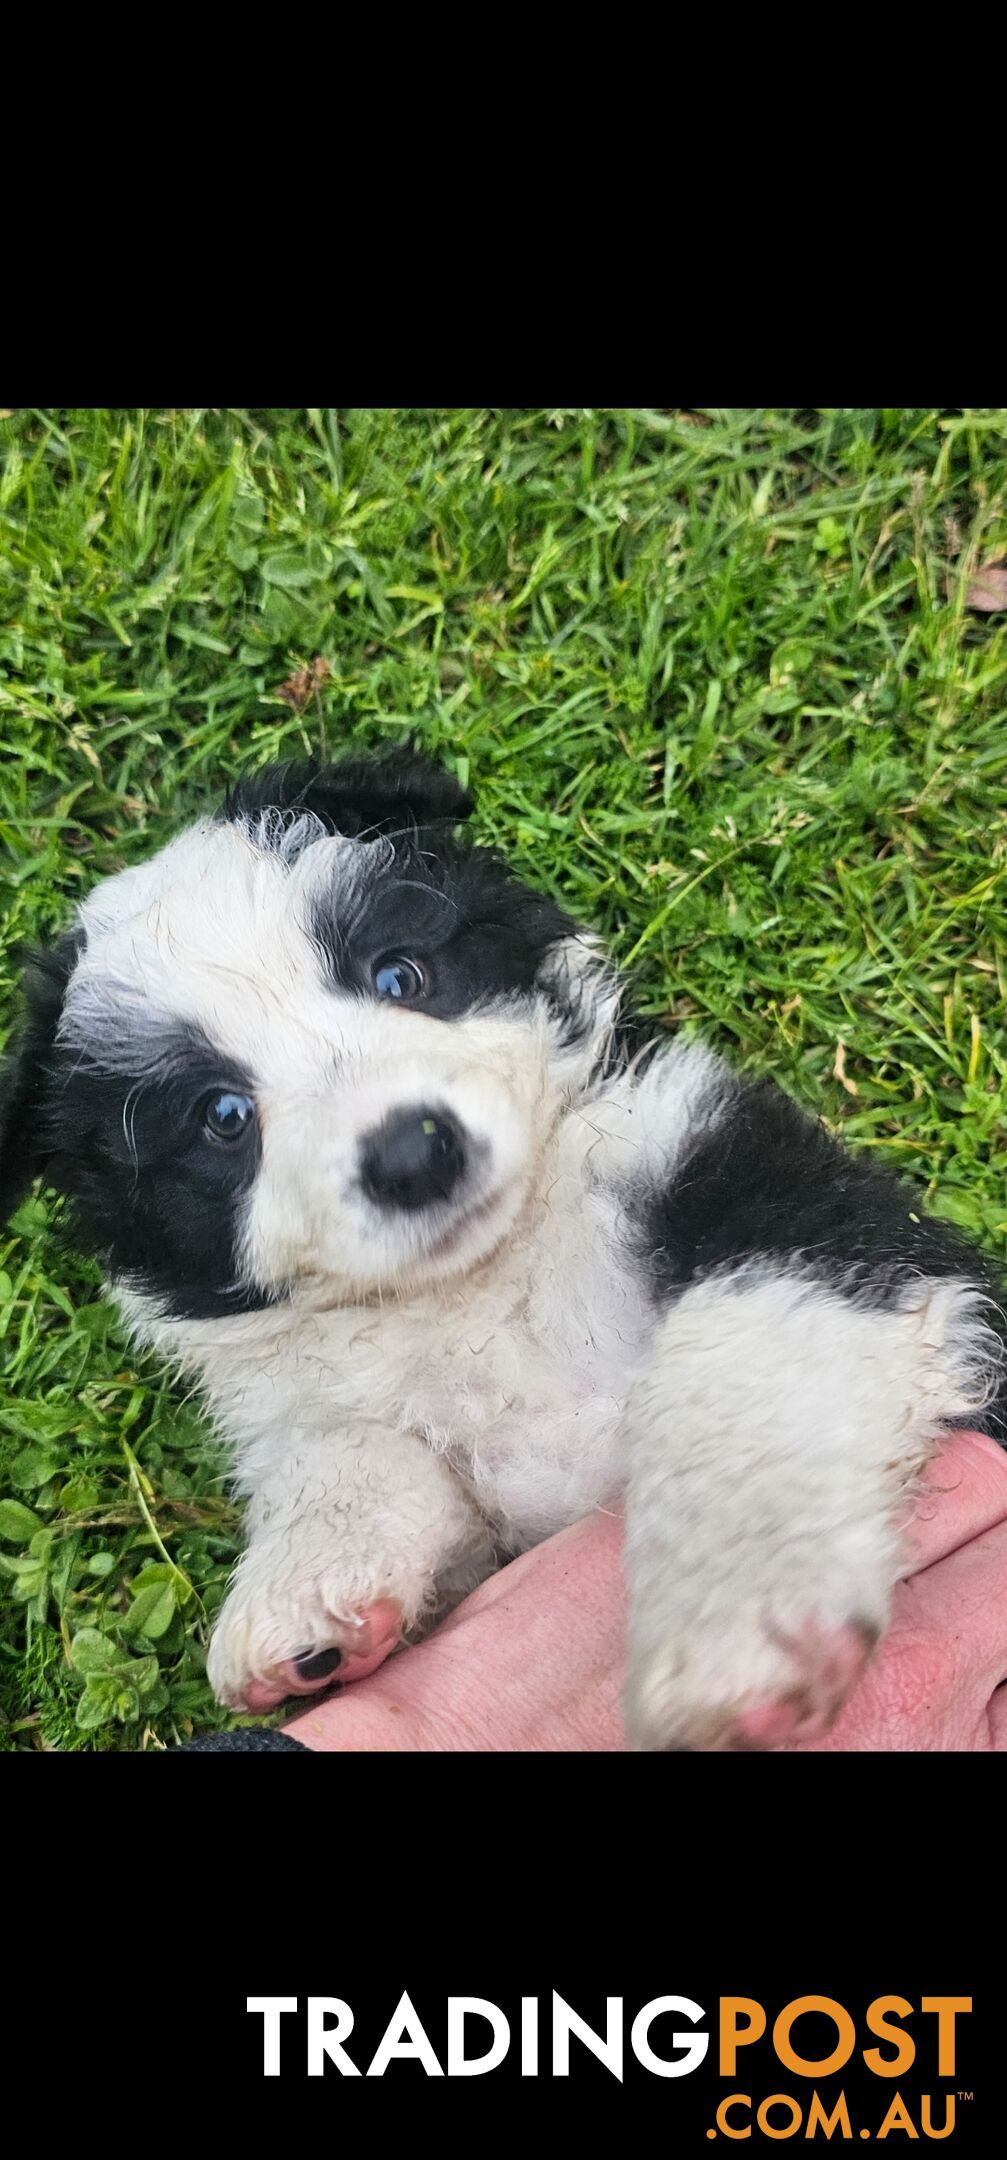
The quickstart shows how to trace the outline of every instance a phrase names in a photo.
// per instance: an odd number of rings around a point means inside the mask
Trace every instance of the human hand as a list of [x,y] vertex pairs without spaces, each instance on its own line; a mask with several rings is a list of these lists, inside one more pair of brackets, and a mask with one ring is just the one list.
[[[536,1547],[486,1582],[427,1640],[390,1660],[370,1677],[312,1706],[285,1728],[309,1748],[326,1751],[618,1751],[626,1747],[620,1708],[626,1607],[621,1572],[622,1525],[619,1516],[598,1514]],[[936,1456],[912,1520],[913,1571],[896,1591],[891,1626],[834,1727],[825,1737],[780,1752],[1007,1751],[1007,1674],[1007,1453],[979,1433],[959,1433]]]
[[795,1744],[784,1752],[860,1751],[1007,1752],[1007,1667],[1007,1452],[983,1434],[954,1434],[927,1471],[927,1490],[915,1507],[909,1532],[916,1566],[896,1588],[890,1625],[855,1689],[828,1733],[813,1742]]
[[621,1515],[597,1512],[514,1560],[481,1585],[426,1640],[394,1656],[369,1677],[317,1702],[284,1729],[311,1749],[346,1751],[617,1751],[625,1747],[620,1707],[625,1627]]

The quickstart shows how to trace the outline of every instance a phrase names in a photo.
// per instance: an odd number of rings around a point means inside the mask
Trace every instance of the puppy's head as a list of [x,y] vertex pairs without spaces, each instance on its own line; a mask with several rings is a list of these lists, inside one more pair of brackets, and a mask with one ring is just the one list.
[[496,855],[455,837],[471,803],[450,774],[408,751],[378,759],[269,769],[234,788],[218,814],[199,820],[148,862],[103,881],[80,908],[75,925],[29,975],[27,1019],[8,1063],[0,1109],[0,1203],[7,1212],[36,1173],[69,1197],[77,1233],[120,1289],[152,1300],[162,1315],[217,1318],[295,1295],[319,1304],[414,1290],[483,1260],[516,1223],[559,1108],[585,1084],[614,1015],[612,987],[591,946],[552,901],[520,885]]

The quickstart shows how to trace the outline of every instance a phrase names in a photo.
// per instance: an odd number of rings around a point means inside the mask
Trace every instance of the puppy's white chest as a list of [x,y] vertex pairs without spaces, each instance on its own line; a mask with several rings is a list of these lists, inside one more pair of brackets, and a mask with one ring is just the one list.
[[239,1478],[248,1492],[255,1492],[279,1454],[293,1443],[341,1445],[347,1435],[359,1435],[361,1465],[384,1431],[417,1438],[450,1465],[507,1548],[518,1551],[616,1498],[623,1484],[622,1416],[627,1394],[646,1352],[655,1324],[625,1213],[625,1169],[643,1153],[626,1105],[616,1101],[565,1121],[543,1166],[534,1205],[516,1232],[486,1266],[419,1296],[354,1307],[307,1302],[276,1309],[269,1332],[245,1316],[232,1323],[172,1323],[144,1330],[183,1362],[197,1365],[218,1420],[234,1447]]
[[441,1300],[380,1316],[356,1331],[341,1360],[338,1385],[403,1428],[416,1433],[451,1463],[505,1543],[519,1550],[614,1497],[622,1482],[620,1423],[625,1395],[650,1325],[634,1275],[612,1260],[614,1212],[607,1200],[580,1191],[577,1216],[521,1249],[480,1289],[467,1282],[455,1301]]
[[626,1379],[583,1330],[566,1344],[543,1344],[532,1329],[506,1328],[499,1334],[453,1346],[442,1362],[431,1360],[414,1394],[418,1429],[431,1447],[445,1455],[507,1544],[518,1550],[583,1515],[617,1490],[620,1484],[619,1431]]

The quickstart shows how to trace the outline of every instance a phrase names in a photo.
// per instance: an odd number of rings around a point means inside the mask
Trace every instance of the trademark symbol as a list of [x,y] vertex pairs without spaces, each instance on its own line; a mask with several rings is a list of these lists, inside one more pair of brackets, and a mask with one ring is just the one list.
[[959,2090],[957,2094],[957,2099],[962,2102],[971,2102],[973,2099],[973,2092]]

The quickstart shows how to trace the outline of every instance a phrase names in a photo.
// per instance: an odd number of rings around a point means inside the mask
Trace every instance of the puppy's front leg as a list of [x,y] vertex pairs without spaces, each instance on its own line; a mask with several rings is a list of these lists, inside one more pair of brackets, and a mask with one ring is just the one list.
[[336,1677],[361,1678],[428,1614],[476,1585],[493,1567],[493,1543],[484,1521],[445,1461],[415,1437],[363,1424],[338,1436],[304,1433],[262,1438],[242,1450],[241,1483],[250,1497],[246,1522],[248,1543],[215,1626],[208,1656],[208,1677],[219,1700],[234,1708],[265,1710],[292,1693],[307,1693]]
[[887,1620],[890,1595],[900,1572],[900,1529],[914,1480],[946,1423],[976,1416],[990,1374],[981,1296],[964,1281],[923,1279],[907,1287],[898,1309],[879,1309],[812,1278],[768,1261],[696,1281],[674,1303],[659,1327],[652,1358],[630,1398],[627,1423],[630,1470],[627,1516],[629,1643],[626,1718],[631,1743],[642,1748],[719,1749],[770,1746],[815,1735],[831,1722]]

